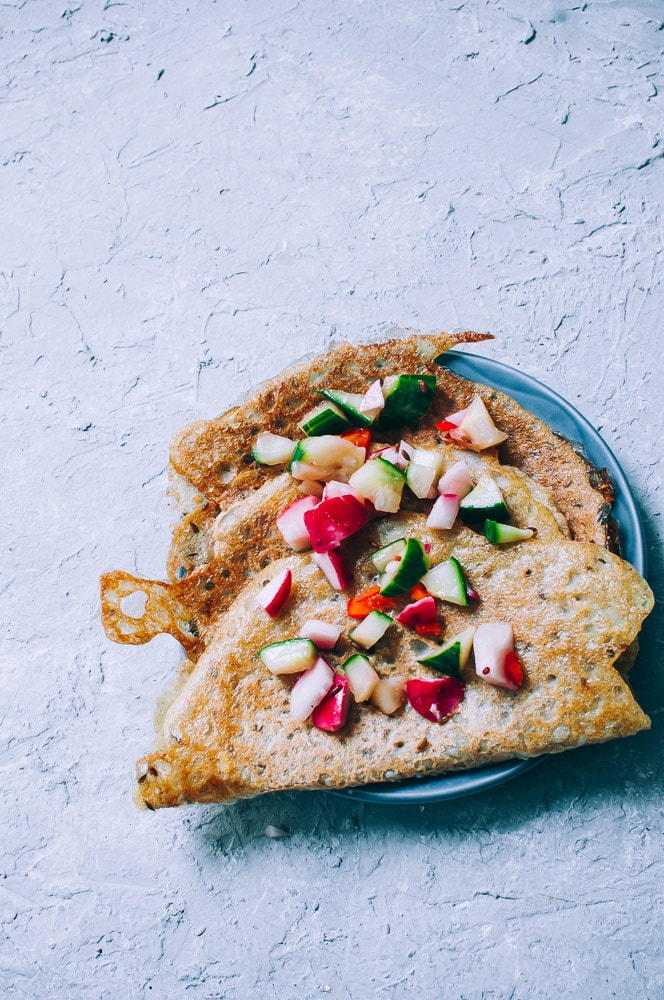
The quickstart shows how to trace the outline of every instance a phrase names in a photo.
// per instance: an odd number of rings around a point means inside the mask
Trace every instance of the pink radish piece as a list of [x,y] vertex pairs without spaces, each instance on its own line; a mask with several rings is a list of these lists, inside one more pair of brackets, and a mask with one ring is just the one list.
[[466,410],[462,420],[455,430],[449,432],[450,438],[460,444],[473,450],[480,451],[501,443],[506,440],[508,435],[497,428],[480,396],[476,395]]
[[463,409],[445,417],[445,419],[448,423],[452,423],[458,427],[462,422],[467,412],[467,408]]
[[333,480],[325,483],[322,493],[322,499],[325,500],[335,497],[352,496],[360,502],[362,502],[362,499],[354,488],[348,484]]
[[478,625],[473,643],[476,674],[490,684],[512,690],[517,690],[523,679],[523,672],[518,661],[516,667],[513,662],[516,658],[514,652],[513,626],[504,622],[491,622]]
[[334,682],[334,673],[325,660],[319,657],[311,668],[301,675],[291,690],[290,705],[291,714],[300,721],[305,721],[311,714],[313,710],[329,692]]
[[460,500],[458,495],[445,493],[438,496],[430,512],[426,523],[428,528],[437,529],[452,529],[458,513]]
[[316,507],[319,502],[315,496],[304,496],[290,504],[277,519],[276,524],[277,528],[288,545],[296,551],[303,551],[311,547],[311,541],[304,520],[304,514]]
[[277,576],[264,587],[259,597],[259,603],[264,609],[270,617],[275,617],[279,612],[286,602],[290,594],[292,585],[292,573],[290,569],[286,569],[277,574]]
[[333,681],[333,685],[328,693],[312,711],[312,722],[315,727],[330,732],[336,732],[344,726],[347,720],[351,702],[351,693],[348,678],[343,675],[335,675]]
[[406,689],[408,700],[417,713],[427,720],[441,724],[448,720],[464,698],[465,688],[464,682],[452,676],[447,676],[442,678],[433,680],[421,679],[412,679],[407,682]]
[[349,495],[321,500],[317,505],[304,512],[304,523],[309,535],[310,542],[316,552],[326,553],[337,547],[346,539],[366,525],[370,519],[372,512],[360,501],[353,496]]
[[437,489],[439,494],[455,494],[461,499],[468,495],[474,487],[474,483],[471,477],[469,468],[465,462],[461,460],[449,468],[439,480]]
[[406,626],[413,626],[429,623],[436,620],[437,612],[436,604],[433,597],[428,596],[406,606],[397,617],[398,622]]
[[359,405],[359,411],[367,416],[373,422],[380,412],[384,407],[385,403],[380,380],[376,380],[365,393],[362,398]]
[[313,552],[311,557],[326,578],[330,585],[334,590],[341,591],[345,589],[350,583],[352,579],[351,574],[341,554],[338,550],[333,550],[326,553]]
[[331,650],[335,646],[341,633],[341,628],[331,623],[316,619],[308,619],[299,631],[299,637],[311,639],[319,649]]

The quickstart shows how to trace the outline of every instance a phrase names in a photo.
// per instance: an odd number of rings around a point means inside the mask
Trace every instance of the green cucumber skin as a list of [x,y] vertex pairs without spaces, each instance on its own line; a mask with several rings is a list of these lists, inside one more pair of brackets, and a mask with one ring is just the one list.
[[476,525],[487,520],[491,520],[495,522],[505,523],[509,520],[510,514],[505,504],[501,502],[490,506],[477,508],[465,507],[461,504],[459,510],[459,514],[463,522],[468,526]]
[[[429,409],[433,401],[436,384],[436,375],[423,374],[421,375],[401,375],[392,392],[388,394],[385,400],[385,405],[378,416],[375,427],[382,430],[391,429],[411,423],[421,418]],[[420,386],[420,381],[425,384],[427,391],[423,392]]]
[[380,592],[382,596],[393,597],[408,591],[425,575],[429,567],[429,562],[421,542],[414,538],[409,538],[402,556],[401,565],[392,579],[381,588]]
[[341,399],[335,390],[322,389],[318,389],[317,392],[340,409],[344,415],[348,418],[351,424],[358,425],[362,427],[368,427],[372,426],[372,420],[365,414]]
[[251,453],[254,460],[258,464],[262,466],[267,465],[262,459],[259,454],[255,445],[252,448]]
[[291,645],[296,643],[300,645],[304,648],[305,646],[315,652],[316,648],[313,640],[302,637],[295,637],[293,638],[284,640],[280,640],[267,644],[259,649],[256,654],[260,656],[265,650]]
[[460,679],[461,675],[460,659],[461,655],[461,642],[456,642],[434,654],[417,660],[417,662],[427,667],[443,674],[456,677]]
[[351,425],[349,420],[342,414],[336,414],[333,410],[322,411],[300,425],[301,429],[307,437],[338,434],[348,429]]
[[[376,550],[371,554],[371,559],[376,569],[380,572],[384,572],[384,567],[393,557],[391,550],[395,548],[395,554],[402,555],[406,547],[406,538],[395,539],[395,540]],[[378,562],[375,560],[378,556]]]
[[511,525],[500,523],[494,520],[487,519],[484,523],[484,536],[493,544],[510,544],[521,541],[527,540],[527,538],[532,537],[532,533],[523,534],[522,530]]
[[[463,607],[468,606],[468,602],[467,587],[461,566],[455,557],[451,556],[446,562],[433,567],[431,572],[435,573],[439,566],[446,567],[450,567],[446,574],[453,576],[454,588],[447,588],[443,594],[435,586],[435,581],[429,584],[430,592],[441,600]],[[445,584],[449,581],[443,580]],[[425,581],[424,585],[426,588],[427,584]]]

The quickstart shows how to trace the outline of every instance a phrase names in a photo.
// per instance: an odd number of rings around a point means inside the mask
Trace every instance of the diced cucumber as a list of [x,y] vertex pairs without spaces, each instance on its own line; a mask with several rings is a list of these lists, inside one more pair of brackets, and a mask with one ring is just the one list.
[[256,441],[252,448],[252,456],[259,464],[268,466],[289,463],[296,448],[296,443],[288,438],[268,432],[260,432],[257,437]]
[[387,579],[383,579],[380,592],[383,596],[391,597],[409,591],[427,573],[430,563],[422,543],[417,538],[409,538],[400,559],[396,564],[393,573],[388,568],[386,573]]
[[379,641],[393,622],[393,619],[388,615],[382,612],[376,610],[372,610],[349,635],[352,641],[363,648],[369,649]]
[[479,479],[477,484],[471,492],[461,501],[459,511],[461,518],[465,523],[472,524],[489,519],[501,522],[507,521],[510,515],[503,499],[499,486],[492,477],[484,475]]
[[382,430],[406,425],[422,417],[430,407],[433,401],[436,384],[436,376],[428,374],[405,374],[389,376],[383,381],[383,392],[385,404],[376,421],[376,426]]
[[397,557],[402,555],[406,547],[406,538],[400,538],[371,553],[371,559],[377,571],[381,573],[385,571],[386,565]]
[[410,462],[406,470],[406,480],[409,487],[416,496],[421,499],[427,498],[432,488],[437,482],[442,472],[443,456],[437,452],[419,448],[415,448]]
[[422,579],[422,583],[429,593],[442,600],[461,606],[468,606],[468,599],[466,585],[461,567],[458,561],[452,556],[446,562],[438,564],[428,571]]
[[461,677],[461,670],[467,661],[472,649],[474,635],[476,630],[473,625],[451,639],[442,647],[434,653],[418,659],[419,663],[429,668],[448,675]]
[[328,400],[307,413],[299,425],[307,436],[332,435],[343,432],[350,426],[350,422],[340,409]]
[[290,473],[295,479],[325,481],[333,480],[347,482],[353,472],[365,462],[366,450],[355,446],[351,441],[331,434],[305,438],[298,441],[289,466]]
[[367,462],[353,473],[349,480],[349,485],[359,493],[362,498],[371,502],[378,511],[393,513],[399,510],[405,479],[404,474],[389,462],[377,457]]
[[360,410],[360,405],[364,397],[363,393],[351,393],[340,390],[330,389],[318,389],[319,394],[332,403],[346,416],[353,425],[369,427],[373,422],[370,416]]
[[313,666],[318,655],[315,643],[309,638],[295,638],[269,644],[263,647],[258,651],[258,655],[269,671],[276,675],[298,673],[306,671]]
[[379,676],[371,665],[369,659],[362,654],[353,654],[344,664],[342,669],[348,678],[350,688],[356,702],[362,702],[368,700],[371,696],[379,680]]
[[534,532],[532,529],[524,529],[511,525],[500,523],[494,520],[487,519],[484,523],[484,536],[491,542],[495,544],[508,544],[525,540],[534,536]]

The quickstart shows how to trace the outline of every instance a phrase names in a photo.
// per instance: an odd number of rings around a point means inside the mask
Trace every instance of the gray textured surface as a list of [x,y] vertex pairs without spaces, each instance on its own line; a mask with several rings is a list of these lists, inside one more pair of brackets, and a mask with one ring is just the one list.
[[[166,638],[141,648],[111,646],[98,625],[97,573],[115,567],[160,576],[169,538],[164,469],[169,435],[188,419],[214,415],[251,384],[332,338],[382,333],[389,325],[491,329],[498,340],[480,350],[537,376],[574,402],[603,433],[630,477],[645,520],[653,588],[662,597],[662,203],[662,8],[660,3],[367,3],[207,2],[192,4],[83,1],[69,9],[52,2],[3,3],[0,9],[0,347],[3,456],[2,566],[0,988],[3,996],[34,998],[353,998],[659,998],[663,996],[662,616],[656,611],[646,629],[634,685],[655,726],[650,734],[553,759],[507,787],[445,805],[386,810],[321,793],[279,795],[232,806],[140,815],[130,799],[134,759],[149,745],[154,701],[176,668],[177,648]],[[285,840],[265,838],[268,823],[288,829]]]

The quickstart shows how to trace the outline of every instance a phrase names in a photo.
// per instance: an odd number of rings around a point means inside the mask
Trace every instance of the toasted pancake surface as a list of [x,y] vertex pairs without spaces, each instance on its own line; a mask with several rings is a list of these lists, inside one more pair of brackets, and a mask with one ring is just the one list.
[[[120,571],[102,576],[102,616],[108,635],[119,642],[144,643],[162,631],[176,636],[187,654],[179,679],[161,704],[156,750],[139,763],[139,799],[151,808],[189,801],[223,801],[286,787],[333,787],[469,768],[515,756],[531,756],[636,732],[649,724],[618,671],[633,661],[638,630],[653,601],[649,589],[631,567],[606,551],[609,493],[571,446],[502,392],[461,379],[442,366],[441,352],[458,343],[486,339],[482,334],[401,338],[363,347],[341,345],[276,377],[222,417],[188,426],[175,438],[171,448],[171,491],[182,509],[168,558],[169,582],[141,580]],[[526,669],[526,683],[517,693],[492,688],[465,666],[466,697],[454,717],[442,726],[429,724],[408,707],[389,718],[370,706],[355,706],[343,731],[332,735],[295,721],[288,712],[289,681],[268,674],[255,655],[262,644],[295,635],[305,617],[327,617],[349,633],[346,598],[376,581],[367,553],[399,535],[418,537],[429,546],[434,564],[455,555],[482,600],[465,609],[443,604],[444,640],[475,623],[500,619],[514,624],[517,651]],[[375,378],[402,372],[436,374],[437,391],[431,411],[418,423],[379,435],[388,444],[405,437],[413,445],[441,452],[445,469],[463,457],[478,476],[488,474],[500,485],[514,524],[535,529],[535,540],[499,549],[457,521],[451,531],[431,531],[425,526],[428,504],[407,493],[398,514],[374,522],[341,546],[353,568],[354,582],[348,593],[333,592],[307,553],[293,556],[276,527],[276,518],[299,494],[296,482],[278,467],[258,466],[249,453],[257,433],[265,429],[294,438],[303,437],[298,422],[318,401],[314,389],[328,386],[356,393]],[[464,450],[441,435],[435,424],[468,404],[476,392],[509,440],[480,454]],[[395,624],[375,650],[375,665],[381,675],[433,676],[416,661],[424,646],[412,633]],[[286,611],[274,622],[255,603],[262,584],[284,566],[290,566],[296,583]],[[135,617],[124,612],[124,599],[138,590],[146,595],[145,612]],[[343,636],[328,662],[338,666],[355,648]]]
[[[446,633],[453,634],[473,621],[512,620],[516,647],[528,679],[517,693],[490,687],[467,664],[465,698],[455,715],[443,725],[427,722],[408,707],[389,717],[368,705],[355,705],[344,732],[329,735],[288,715],[290,681],[267,673],[255,653],[266,642],[293,637],[305,619],[316,615],[347,629],[344,596],[332,591],[309,559],[296,555],[276,562],[249,584],[214,627],[207,648],[185,686],[167,712],[162,732],[163,748],[138,762],[140,797],[151,808],[191,801],[221,801],[283,788],[336,787],[474,767],[514,756],[531,756],[636,733],[650,724],[612,663],[633,640],[653,602],[648,586],[634,570],[615,556],[590,543],[533,541],[509,551],[492,549],[478,536],[464,529],[435,548],[436,559],[453,550],[482,596],[476,609],[445,608]],[[415,661],[420,644],[409,632],[394,625],[373,656],[380,675],[436,676]],[[277,621],[270,621],[256,602],[264,582],[285,566],[291,567],[295,583],[288,611]],[[332,665],[345,659],[352,647],[346,640],[329,659]],[[422,537],[417,520],[410,526]]]

